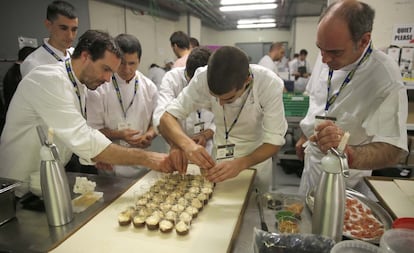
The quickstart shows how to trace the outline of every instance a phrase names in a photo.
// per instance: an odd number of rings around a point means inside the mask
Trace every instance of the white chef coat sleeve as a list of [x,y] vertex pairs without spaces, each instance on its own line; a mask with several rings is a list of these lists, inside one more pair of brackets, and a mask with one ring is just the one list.
[[105,112],[104,114],[105,108],[105,101],[106,97],[101,86],[96,90],[88,90],[87,93],[87,103],[86,101],[87,107],[87,124],[93,128],[98,130],[104,128],[105,126],[105,122],[104,117],[105,119]]
[[158,127],[160,123],[160,119],[162,115],[165,111],[167,107],[171,102],[172,100],[176,98],[178,94],[177,89],[177,82],[174,77],[175,72],[177,72],[179,68],[178,68],[170,70],[166,73],[162,80],[157,100],[157,104],[153,114],[153,122],[154,130],[155,130],[157,134],[159,134],[158,129]]
[[77,96],[73,91],[73,87],[68,88],[68,80],[63,76],[56,76],[52,77],[41,75],[30,76],[34,78],[24,84],[27,85],[28,92],[24,95],[26,100],[29,101],[38,114],[49,128],[53,128],[55,133],[55,138],[59,138],[65,145],[80,157],[89,161],[102,152],[105,148],[111,144],[111,141],[104,136],[101,132],[88,126],[79,109],[78,100]]
[[406,120],[408,112],[408,106],[405,89],[402,85],[400,89],[394,89],[391,94],[384,98],[380,98],[382,102],[379,107],[368,116],[368,118],[364,121],[362,126],[366,129],[368,135],[373,136],[373,142],[383,142],[388,143],[407,151],[407,137]]
[[167,107],[166,111],[173,115],[175,117],[180,120],[186,119],[189,115],[192,112],[199,108],[211,108],[211,96],[209,93],[207,82],[207,68],[203,67],[203,71],[197,72],[191,80],[189,84],[180,92],[177,98],[172,101]]
[[22,77],[26,76],[29,72],[37,66],[41,64],[40,63],[31,58],[29,54],[28,58],[22,62],[20,66],[20,70]]
[[253,87],[258,89],[259,102],[261,107],[263,111],[263,143],[281,146],[285,143],[285,136],[287,129],[287,122],[285,118],[283,102],[283,81],[277,76],[272,74],[272,78],[268,78],[266,82],[260,83],[260,85],[253,85]]

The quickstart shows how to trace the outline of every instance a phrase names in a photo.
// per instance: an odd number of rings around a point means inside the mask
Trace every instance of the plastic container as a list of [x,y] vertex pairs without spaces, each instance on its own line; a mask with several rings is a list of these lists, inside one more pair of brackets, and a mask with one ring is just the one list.
[[382,253],[381,249],[377,246],[374,245],[367,242],[356,240],[345,240],[347,241],[342,241],[338,243],[332,248],[330,253]]
[[404,218],[399,218],[394,221],[392,225],[392,228],[397,229],[397,228],[404,229],[410,229],[414,230],[414,218],[406,217]]
[[383,253],[409,253],[413,252],[414,240],[414,230],[406,229],[391,229],[386,231],[383,235],[380,240],[380,247],[383,251]]

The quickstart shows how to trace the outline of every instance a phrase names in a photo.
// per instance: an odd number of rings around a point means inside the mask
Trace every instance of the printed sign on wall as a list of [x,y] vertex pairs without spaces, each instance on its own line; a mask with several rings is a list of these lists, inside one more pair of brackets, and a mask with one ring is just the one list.
[[391,43],[393,45],[404,45],[412,43],[414,43],[414,24],[396,24],[394,26]]

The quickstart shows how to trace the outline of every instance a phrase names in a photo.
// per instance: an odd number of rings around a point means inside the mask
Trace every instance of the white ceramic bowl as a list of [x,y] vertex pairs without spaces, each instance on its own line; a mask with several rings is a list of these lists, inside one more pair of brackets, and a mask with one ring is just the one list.
[[370,243],[358,240],[346,240],[338,243],[331,249],[331,253],[382,253],[381,249],[378,247]]

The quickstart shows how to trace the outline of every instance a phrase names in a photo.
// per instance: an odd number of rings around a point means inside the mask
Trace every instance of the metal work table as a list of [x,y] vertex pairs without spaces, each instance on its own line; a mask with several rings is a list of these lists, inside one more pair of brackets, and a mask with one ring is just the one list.
[[[49,227],[45,212],[32,211],[23,209],[18,205],[16,214],[17,218],[10,221],[0,227],[0,253],[8,253],[23,252],[27,253],[36,252],[46,252],[56,246],[72,234],[76,232],[80,227],[91,219],[121,195],[137,181],[137,179],[131,179],[98,175],[75,173],[68,172],[68,180],[71,187],[73,186],[76,176],[85,176],[89,179],[97,183],[96,191],[100,191],[104,192],[104,199],[86,209],[84,212],[74,215],[74,220],[66,225],[58,227]],[[248,253],[252,252],[253,235],[253,227],[260,228],[259,214],[255,199],[256,193],[253,191],[247,199],[248,205],[242,218],[239,232],[232,249],[231,253]],[[265,207],[265,218],[270,231],[275,231],[274,222],[274,213]],[[304,232],[310,230],[310,225],[305,222],[301,226]],[[287,190],[282,192],[289,193]]]
[[72,191],[76,176],[84,176],[97,183],[96,191],[100,192],[104,192],[104,198],[99,201],[81,213],[75,213],[73,221],[65,225],[58,227],[52,227],[48,225],[46,214],[45,212],[34,211],[22,209],[20,204],[17,205],[16,218],[0,226],[0,253],[8,253],[23,252],[27,253],[34,252],[46,252],[74,233],[85,223],[91,219],[103,209],[111,203],[123,193],[138,180],[134,179],[113,177],[89,174],[75,173],[68,172],[68,181]]

